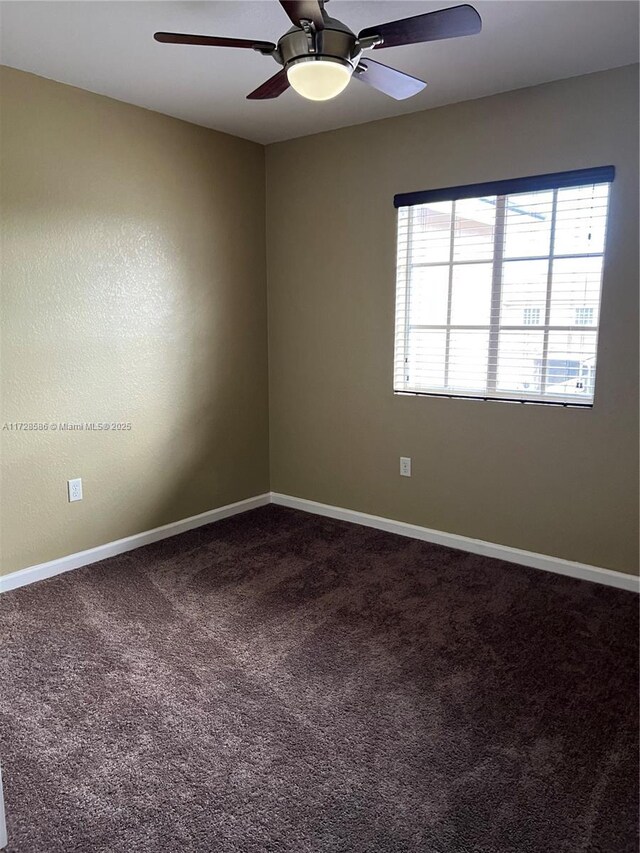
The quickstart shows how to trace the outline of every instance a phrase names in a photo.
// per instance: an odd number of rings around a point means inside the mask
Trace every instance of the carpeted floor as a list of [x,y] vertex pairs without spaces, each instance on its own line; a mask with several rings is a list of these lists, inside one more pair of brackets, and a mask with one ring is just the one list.
[[11,853],[407,853],[630,853],[637,850],[637,600],[632,594],[458,552],[369,529],[271,506],[1,596],[0,735]]

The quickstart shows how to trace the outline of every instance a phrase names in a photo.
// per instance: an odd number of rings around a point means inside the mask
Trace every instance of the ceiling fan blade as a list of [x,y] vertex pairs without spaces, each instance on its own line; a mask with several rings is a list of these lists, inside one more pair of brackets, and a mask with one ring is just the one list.
[[427,85],[424,81],[375,61],[366,58],[360,61],[354,73],[354,78],[361,81],[386,94],[398,100],[404,100],[422,91]]
[[259,100],[276,98],[289,88],[289,83],[285,68],[281,70],[248,95],[246,99],[252,99]]
[[308,20],[313,22],[317,30],[324,30],[324,21],[321,3],[317,0],[280,0],[280,3],[294,25],[300,27],[300,20]]
[[262,52],[269,53],[275,51],[276,45],[270,42],[254,40],[198,35],[161,32],[157,32],[153,35],[155,40],[162,43],[193,45],[228,47],[253,49]]
[[383,42],[375,46],[376,49],[445,39],[475,34],[481,31],[482,23],[480,16],[474,7],[465,4],[367,28],[360,32],[358,39],[370,38],[377,35],[383,38]]

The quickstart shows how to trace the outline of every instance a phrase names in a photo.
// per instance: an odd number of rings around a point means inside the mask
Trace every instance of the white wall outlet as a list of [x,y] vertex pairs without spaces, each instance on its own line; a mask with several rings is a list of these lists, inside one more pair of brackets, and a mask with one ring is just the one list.
[[83,500],[82,479],[80,478],[76,478],[68,480],[68,501],[72,502]]
[[411,458],[407,457],[400,457],[400,476],[411,477]]

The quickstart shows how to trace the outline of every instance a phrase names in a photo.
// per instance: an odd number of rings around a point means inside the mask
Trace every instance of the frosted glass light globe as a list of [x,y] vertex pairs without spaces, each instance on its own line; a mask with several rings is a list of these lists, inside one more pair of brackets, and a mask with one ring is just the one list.
[[287,75],[289,83],[296,92],[307,99],[315,101],[324,101],[335,97],[343,91],[349,83],[353,69],[348,62],[324,58],[312,58],[295,62],[287,68]]

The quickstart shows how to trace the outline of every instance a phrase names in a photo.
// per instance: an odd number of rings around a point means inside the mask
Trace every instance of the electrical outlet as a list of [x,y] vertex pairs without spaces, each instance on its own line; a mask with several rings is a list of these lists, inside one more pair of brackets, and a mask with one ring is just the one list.
[[400,475],[406,477],[411,477],[411,458],[407,457],[400,457]]
[[83,499],[82,482],[82,478],[77,478],[68,480],[68,501],[71,502],[79,501]]

